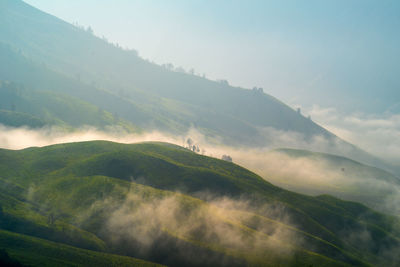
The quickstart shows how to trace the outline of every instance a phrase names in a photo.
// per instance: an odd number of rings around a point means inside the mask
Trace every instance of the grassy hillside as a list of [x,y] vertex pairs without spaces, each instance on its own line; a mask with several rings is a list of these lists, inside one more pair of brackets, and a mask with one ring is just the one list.
[[398,192],[400,192],[400,178],[399,178],[384,170],[363,164],[353,160],[344,157],[328,154],[292,149],[278,149],[268,154],[265,158],[265,167],[261,172],[267,179],[275,184],[290,190],[313,195],[324,194],[330,194],[346,200],[361,202],[368,206],[380,211],[396,215],[400,215]]
[[103,253],[89,250],[81,249],[58,243],[51,242],[44,239],[37,238],[8,231],[0,230],[0,247],[12,261],[14,259],[14,265],[19,264],[19,266],[103,266],[160,266],[160,265],[129,257]]
[[20,85],[6,81],[0,81],[0,124],[16,127],[25,126],[36,128],[52,125],[69,128],[79,127],[89,125],[103,129],[109,126],[118,126],[123,128],[129,132],[134,132],[140,130],[131,123],[122,119],[117,118],[109,112],[77,98],[54,92],[30,90]]
[[325,266],[383,264],[392,265],[395,259],[390,255],[400,247],[398,219],[375,212],[359,204],[339,200],[329,196],[311,197],[289,192],[272,185],[253,173],[232,163],[199,155],[177,146],[161,143],[145,143],[129,145],[100,141],[56,145],[42,148],[32,148],[18,151],[0,150],[1,203],[3,217],[18,220],[23,227],[1,226],[7,230],[93,250],[109,252],[141,258],[168,265],[202,265],[206,264],[228,265],[259,264],[309,266]]

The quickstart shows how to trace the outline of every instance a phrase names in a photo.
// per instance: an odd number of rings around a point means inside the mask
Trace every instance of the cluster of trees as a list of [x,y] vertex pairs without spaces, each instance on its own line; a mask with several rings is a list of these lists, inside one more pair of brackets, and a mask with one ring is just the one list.
[[[187,138],[187,139],[184,146],[185,148],[190,150],[196,153],[200,153],[204,155],[205,153],[205,149],[201,149],[198,144],[195,143],[191,138]],[[221,158],[221,159],[226,161],[231,162],[233,161],[231,156],[224,154]]]
[[216,81],[225,86],[229,86],[229,82],[227,80],[223,79]]
[[115,42],[117,43],[108,42],[110,41],[103,35],[102,37],[98,36],[94,33],[94,31],[91,26],[84,27],[86,26],[81,25],[77,22],[72,22],[72,25],[83,31],[85,31],[90,34],[97,37],[101,38],[101,39],[109,44],[121,49],[132,54],[137,57],[139,56],[138,53],[138,51],[134,49],[125,48],[121,47],[119,43]]
[[185,72],[187,71],[182,67],[176,67],[171,63],[165,63],[167,64],[162,64],[161,66],[166,69],[170,71],[173,71],[183,73],[189,73],[193,75],[194,75],[194,71],[193,67],[189,72]]
[[82,25],[77,22],[72,22],[72,26],[73,25],[81,30],[86,31],[91,34],[94,34],[93,30],[90,26],[86,27]]
[[[165,63],[160,66],[166,69],[167,70],[182,73],[186,73],[191,75],[200,76],[200,74],[198,74],[196,73],[194,68],[190,68],[187,72],[183,67],[176,67],[171,63]],[[201,76],[202,78],[206,78],[206,76],[207,75],[203,74]]]
[[200,149],[199,145],[195,144],[195,142],[190,138],[189,137],[186,141],[185,148],[186,148],[196,153],[198,153],[202,152],[203,155],[205,152],[205,150],[204,149]]
[[230,162],[232,162],[232,157],[228,155],[225,155],[225,154],[220,158],[223,160]]
[[264,92],[263,89],[264,88],[258,87],[260,88],[254,87],[252,89],[253,92],[262,94]]

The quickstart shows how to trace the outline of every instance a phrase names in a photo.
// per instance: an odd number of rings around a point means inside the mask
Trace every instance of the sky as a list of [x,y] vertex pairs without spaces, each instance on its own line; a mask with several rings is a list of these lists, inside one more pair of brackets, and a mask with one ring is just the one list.
[[95,34],[123,47],[137,50],[140,56],[159,64],[171,63],[176,67],[180,66],[187,70],[193,68],[197,74],[213,79],[226,79],[231,85],[249,88],[257,86],[293,107],[301,107],[303,113],[341,137],[369,151],[379,148],[382,156],[391,153],[400,159],[400,152],[395,149],[400,143],[400,62],[400,0],[281,0],[277,1],[259,0],[141,0],[83,0],[79,1],[61,0],[24,0],[29,4],[69,22],[92,28]]

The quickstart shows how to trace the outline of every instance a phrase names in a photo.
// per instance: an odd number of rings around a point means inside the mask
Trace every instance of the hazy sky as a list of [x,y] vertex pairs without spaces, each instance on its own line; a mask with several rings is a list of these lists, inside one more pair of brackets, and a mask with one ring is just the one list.
[[[69,22],[77,22],[84,26],[91,26],[97,35],[106,37],[113,42],[117,42],[122,46],[136,49],[141,56],[157,63],[171,62],[176,66],[182,66],[186,69],[194,68],[197,73],[203,74],[212,79],[227,79],[231,84],[250,88],[254,86],[263,87],[265,91],[292,105],[297,104],[310,107],[314,104],[339,107],[341,104],[360,109],[370,106],[361,104],[375,99],[377,94],[387,94],[388,105],[393,105],[393,98],[400,97],[400,52],[400,1],[371,0],[301,0],[293,1],[241,0],[172,0],[168,1],[160,0],[83,0],[79,1],[61,0],[25,0],[30,4]],[[354,103],[347,103],[346,99],[347,93]],[[364,100],[354,101],[361,96],[366,98]],[[337,102],[332,101],[337,97]]]

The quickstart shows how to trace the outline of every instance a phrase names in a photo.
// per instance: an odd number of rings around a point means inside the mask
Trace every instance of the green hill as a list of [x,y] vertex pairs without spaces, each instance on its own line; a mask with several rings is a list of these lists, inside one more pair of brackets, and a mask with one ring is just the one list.
[[[377,213],[357,203],[343,201],[328,196],[310,197],[294,193],[275,187],[253,173],[232,163],[199,155],[177,146],[163,143],[144,143],[128,145],[101,141],[65,144],[20,150],[0,150],[0,162],[2,222],[1,229],[85,249],[129,256],[173,266],[230,265],[310,266],[371,265],[395,265],[395,252],[400,246],[399,219]],[[22,257],[14,257],[21,262]]]

